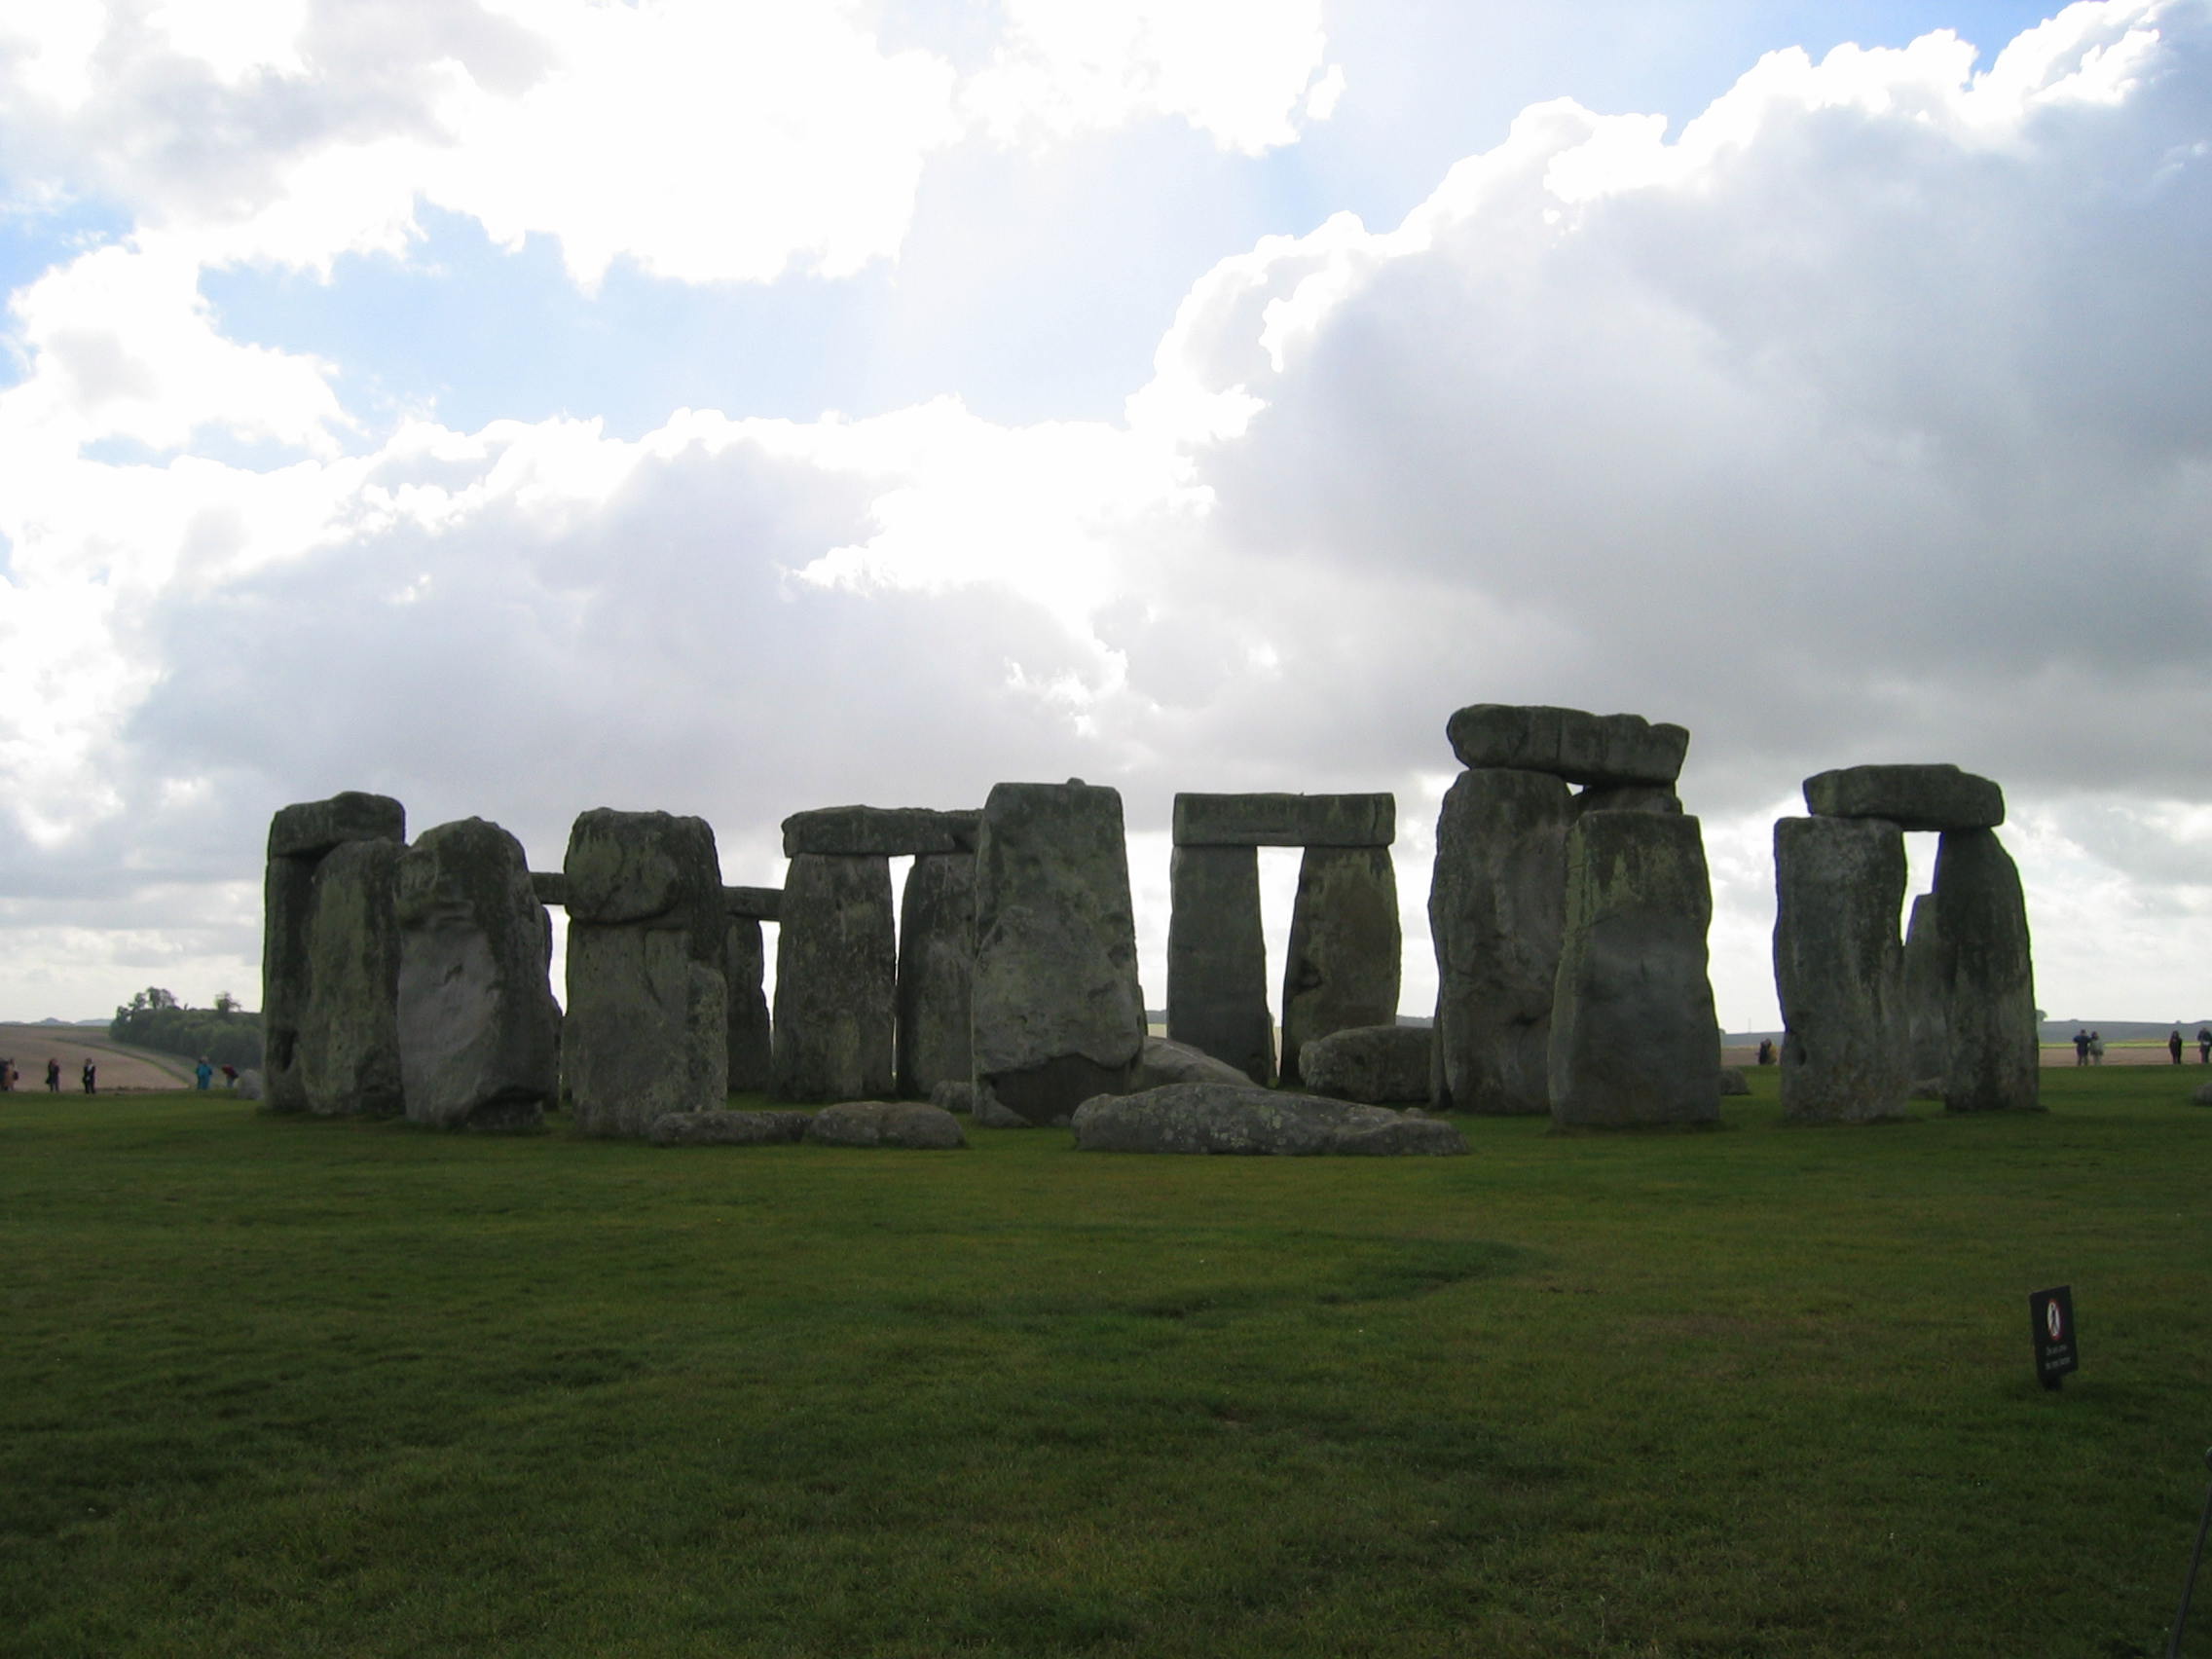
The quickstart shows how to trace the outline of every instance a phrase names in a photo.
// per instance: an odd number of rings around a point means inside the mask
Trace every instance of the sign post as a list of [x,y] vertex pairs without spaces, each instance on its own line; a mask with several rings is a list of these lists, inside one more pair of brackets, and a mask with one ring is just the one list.
[[2043,1388],[2058,1391],[2065,1375],[2079,1369],[2070,1285],[2033,1293],[2029,1296],[2037,1375]]

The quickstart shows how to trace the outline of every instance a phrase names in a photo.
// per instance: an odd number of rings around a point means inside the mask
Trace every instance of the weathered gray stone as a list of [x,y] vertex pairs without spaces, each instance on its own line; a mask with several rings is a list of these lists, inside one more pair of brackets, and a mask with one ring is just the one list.
[[950,1112],[966,1114],[972,1111],[975,1099],[974,1086],[972,1080],[943,1080],[932,1087],[929,1099],[932,1105]]
[[1173,1154],[1309,1156],[1336,1154],[1458,1154],[1467,1150],[1463,1138],[1448,1124],[1425,1118],[1410,1118],[1383,1107],[1225,1084],[1184,1083],[1121,1096],[1097,1096],[1079,1107],[1072,1120],[1078,1149],[1090,1151]]
[[812,1115],[796,1111],[741,1111],[717,1109],[665,1114],[653,1122],[646,1138],[656,1145],[671,1146],[789,1144],[803,1139]]
[[1274,1024],[1268,999],[1266,949],[1258,879],[1258,853],[1254,847],[1177,845],[1170,855],[1171,903],[1167,953],[1166,1025],[1169,1038],[1230,1065],[1254,1084],[1267,1085],[1274,1076]]
[[970,1113],[973,1122],[977,1127],[999,1129],[1009,1128],[1019,1129],[1053,1126],[1065,1126],[1073,1112],[1067,1112],[1036,1122],[1001,1104],[986,1090],[977,1092],[972,1087]]
[[351,840],[335,847],[314,866],[306,946],[308,995],[296,1050],[306,1108],[318,1115],[396,1115],[404,1106],[396,1018],[400,944],[393,904],[402,843],[389,840]]
[[974,810],[943,811],[919,808],[882,808],[855,805],[818,809],[794,814],[783,821],[785,856],[891,857],[971,853],[976,849],[980,814]]
[[975,956],[976,860],[972,853],[918,854],[908,873],[902,897],[896,1001],[896,1073],[900,1094],[924,1097],[945,1081],[972,1082],[971,994]]
[[1777,895],[1773,948],[1777,989],[1786,1029],[1780,1045],[1780,1094],[1786,1117],[1797,1122],[1869,1122],[1903,1116],[1910,1083],[1902,949],[1897,925],[1907,882],[1903,835],[1895,824],[1879,820],[1784,817],[1774,827]]
[[1572,797],[1573,812],[1578,816],[1588,812],[1605,810],[1642,811],[1666,814],[1678,814],[1683,810],[1678,794],[1673,787],[1653,785],[1625,785],[1606,788],[1584,789]]
[[606,925],[640,923],[682,927],[708,943],[699,960],[712,963],[721,950],[723,912],[719,865],[712,829],[701,819],[657,812],[629,812],[598,807],[575,819],[564,861],[571,921]]
[[266,870],[262,1008],[269,1108],[275,1112],[303,1111],[310,1107],[300,1045],[309,1015],[312,970],[308,951],[314,908],[314,875],[319,863],[337,846],[354,840],[404,841],[405,814],[400,802],[383,796],[349,791],[325,800],[292,804],[273,815]]
[[1720,1071],[1718,1092],[1722,1097],[1747,1096],[1751,1092],[1747,1077],[1741,1068],[1723,1066]]
[[1280,1076],[1287,1085],[1301,1081],[1300,1052],[1307,1044],[1336,1031],[1395,1021],[1400,987],[1402,940],[1392,860],[1387,848],[1309,848],[1303,858],[1287,944],[1282,1002]]
[[1174,796],[1173,840],[1177,847],[1385,847],[1394,840],[1394,796],[1389,793],[1328,794],[1262,793],[1217,794],[1183,793]]
[[558,1100],[557,1007],[549,983],[551,941],[545,909],[535,896],[524,850],[515,837],[495,824],[473,818],[429,829],[401,856],[394,905],[400,948],[396,1013],[400,1068],[409,1119],[433,1126],[503,1129],[536,1126],[547,1102]]
[[850,1147],[879,1147],[923,1150],[952,1150],[967,1147],[966,1136],[955,1117],[940,1108],[930,1104],[861,1101],[829,1105],[812,1117],[803,1137],[812,1144]]
[[977,857],[977,951],[973,987],[973,1034],[978,1114],[985,1095],[1034,1123],[1051,1123],[1095,1093],[1124,1089],[1139,1058],[1147,1027],[1137,967],[1121,798],[1116,791],[1072,781],[1066,784],[998,784],[984,808]]
[[1499,768],[1464,771],[1450,787],[1440,810],[1428,908],[1438,975],[1434,1051],[1434,1096],[1440,1109],[1485,1115],[1541,1115],[1549,1111],[1549,1040],[1566,903],[1566,838],[1576,812],[1566,783],[1548,774]]
[[725,920],[713,831],[699,819],[595,809],[576,819],[564,864],[570,886],[566,1014],[562,1026],[563,1088],[578,1129],[587,1134],[643,1137],[667,1113],[720,1110],[726,1102],[728,1047]]
[[779,933],[773,1037],[773,1093],[782,1100],[838,1101],[889,1094],[893,1089],[896,947],[888,859],[800,854],[789,863]]
[[531,872],[530,879],[534,896],[541,906],[557,906],[566,909],[568,899],[568,883],[566,875],[560,872]]
[[723,969],[726,990],[726,1088],[731,1093],[766,1091],[772,1083],[772,1025],[764,989],[765,952],[760,920],[730,911],[725,925]]
[[1827,771],[1804,780],[1803,793],[1809,809],[1815,816],[1884,819],[1909,830],[1993,829],[2005,821],[2003,792],[1996,783],[1947,764],[1866,765]]
[[1939,841],[1933,890],[1940,977],[1944,985],[1948,1058],[1944,1073],[1947,1112],[2037,1108],[2040,1057],[2028,922],[2016,868],[1991,829],[1944,830]]
[[752,886],[726,886],[721,890],[725,913],[734,918],[756,921],[776,921],[780,919],[782,889]]
[[1711,913],[1710,887],[1698,818],[1632,812],[1596,812],[1582,816],[1568,832],[1566,926],[1556,991],[1550,1051],[1550,1089],[1554,1125],[1563,1128],[1713,1124],[1718,1117],[1719,1038],[1708,975],[1707,936]]
[[264,1073],[257,1069],[248,1069],[240,1073],[233,1089],[239,1098],[258,1101],[264,1099],[266,1092],[266,1081]]
[[268,841],[268,856],[317,859],[344,842],[362,840],[405,841],[405,812],[401,803],[389,797],[359,792],[343,792],[327,799],[287,805],[273,816]]
[[1148,1035],[1144,1041],[1141,1058],[1131,1086],[1136,1091],[1183,1082],[1210,1082],[1249,1088],[1253,1081],[1238,1068],[1188,1045]]
[[1947,998],[1943,964],[1936,935],[1936,909],[1933,894],[1923,894],[1913,900],[1903,950],[1904,998],[1907,1024],[1908,1075],[1915,1080],[1934,1079],[1939,1081],[1948,1067]]
[[1310,1093],[1361,1103],[1400,1105],[1426,1102],[1431,1098],[1433,1032],[1429,1029],[1393,1023],[1348,1029],[1329,1034],[1307,1045],[1301,1057],[1304,1086]]
[[1630,785],[1672,785],[1678,776],[1689,739],[1685,728],[1623,714],[1597,716],[1581,711],[1546,706],[1474,705],[1456,712],[1448,720],[1447,735],[1461,764],[1473,768],[1508,768],[1547,773],[1576,784],[1603,787]]
[[2201,1106],[2212,1106],[2212,1083],[2199,1086],[2193,1090],[2190,1098],[2192,1104]]

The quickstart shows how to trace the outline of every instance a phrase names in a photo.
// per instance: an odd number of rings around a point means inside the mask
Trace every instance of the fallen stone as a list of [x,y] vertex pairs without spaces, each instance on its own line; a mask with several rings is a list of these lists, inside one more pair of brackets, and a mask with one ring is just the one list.
[[1174,796],[1173,840],[1177,847],[1385,847],[1394,840],[1394,795],[1387,793],[1308,795],[1291,793],[1214,794],[1182,793]]
[[1124,1090],[1133,1075],[1147,1030],[1138,976],[1121,798],[1116,791],[1072,781],[1066,784],[999,784],[989,793],[977,847],[977,953],[972,995],[972,1027],[978,1112],[984,1095],[1036,1124],[1051,1123],[1095,1093]]
[[756,921],[780,921],[782,889],[752,886],[725,886],[722,890],[723,908],[733,918]]
[[1779,1046],[1780,1095],[1786,1118],[1802,1123],[1870,1122],[1901,1116],[1910,1085],[1902,949],[1897,923],[1907,883],[1902,830],[1888,821],[1785,816],[1774,827],[1777,902],[1773,947],[1777,991],[1786,1029]]
[[894,857],[975,852],[980,816],[976,810],[943,811],[918,808],[879,808],[856,805],[818,809],[794,814],[782,821],[785,856]]
[[351,840],[334,847],[314,867],[306,948],[307,1000],[296,1050],[306,1109],[319,1115],[398,1115],[404,1106],[396,1014],[401,949],[393,904],[403,845],[394,840]]
[[1866,765],[1824,772],[1804,780],[1803,793],[1809,809],[1815,816],[1885,819],[1909,831],[1994,829],[2005,821],[2005,806],[2001,788],[1995,782],[1947,764]]
[[1724,1067],[1720,1070],[1718,1092],[1723,1097],[1750,1095],[1751,1089],[1742,1068]]
[[2200,1106],[2212,1106],[2212,1083],[2199,1086],[2192,1091],[2190,1103]]
[[399,1058],[407,1117],[413,1122],[443,1128],[515,1129],[536,1127],[559,1087],[558,1012],[549,983],[551,941],[545,909],[535,895],[524,849],[514,836],[494,823],[472,818],[427,830],[400,857],[394,904],[400,946],[396,1014]]
[[259,1069],[248,1069],[240,1073],[233,1087],[235,1094],[240,1098],[258,1101],[264,1098],[266,1090],[265,1075]]
[[1447,736],[1462,764],[1471,768],[1506,768],[1541,772],[1586,786],[1672,785],[1679,775],[1689,739],[1685,728],[1623,714],[1598,716],[1580,711],[1547,706],[1475,705],[1457,711],[1448,719]]
[[1274,1075],[1274,1023],[1268,998],[1267,966],[1255,847],[1177,846],[1170,855],[1170,911],[1167,955],[1166,1026],[1169,1039],[1221,1060],[1255,1085],[1271,1084]]
[[1707,935],[1711,913],[1710,888],[1699,821],[1691,816],[1601,811],[1580,818],[1567,835],[1567,910],[1550,1048],[1550,1091],[1553,1122],[1560,1128],[1710,1124],[1718,1119],[1719,1038],[1708,975]]
[[659,1146],[750,1145],[795,1143],[804,1137],[812,1115],[804,1112],[712,1110],[668,1113],[654,1121],[645,1138]]
[[1132,1088],[1141,1090],[1184,1082],[1211,1082],[1236,1087],[1252,1087],[1252,1080],[1238,1068],[1183,1043],[1147,1035]]
[[1000,1129],[1027,1129],[1036,1127],[1066,1126],[1073,1112],[1062,1113],[1039,1122],[1024,1116],[1003,1105],[986,1090],[974,1092],[972,1085],[970,1116],[977,1127]]
[[1306,1045],[1337,1031],[1392,1022],[1396,1017],[1402,967],[1402,941],[1393,865],[1388,848],[1309,848],[1303,857],[1287,944],[1282,999],[1280,1077],[1291,1085],[1302,1080],[1301,1053]]
[[927,1096],[942,1082],[973,1079],[972,994],[975,955],[976,859],[971,852],[916,855],[902,895],[896,990],[896,1076],[900,1095]]
[[779,934],[773,1033],[773,1095],[789,1101],[842,1101],[893,1092],[897,957],[888,859],[802,854],[792,859],[787,873]]
[[1464,1139],[1451,1125],[1432,1119],[1411,1119],[1385,1108],[1226,1084],[1186,1083],[1121,1096],[1099,1096],[1081,1105],[1072,1118],[1077,1148],[1086,1151],[1182,1154],[1304,1156],[1338,1154],[1458,1154],[1466,1151]]
[[729,1092],[765,1092],[771,1086],[773,1067],[772,1027],[764,987],[765,950],[760,920],[729,910],[725,927],[723,971],[726,988],[726,1088]]
[[832,1104],[813,1116],[803,1137],[812,1144],[850,1147],[879,1147],[923,1150],[951,1150],[967,1147],[966,1136],[954,1116],[933,1104],[866,1101]]
[[1392,1023],[1336,1031],[1306,1046],[1301,1061],[1304,1084],[1309,1093],[1368,1104],[1426,1103],[1430,1098],[1433,1035],[1430,1029]]
[[268,841],[269,858],[319,858],[348,841],[405,841],[405,807],[392,797],[359,792],[343,792],[326,799],[284,806],[273,816]]
[[1439,1109],[1482,1115],[1543,1115],[1549,1111],[1549,1047],[1566,904],[1566,840],[1576,812],[1567,785],[1555,776],[1528,771],[1487,768],[1465,771],[1452,784],[1440,808],[1428,909],[1438,976],[1434,1045],[1434,1096]]
[[930,1091],[930,1103],[945,1111],[963,1114],[972,1112],[975,1100],[975,1091],[972,1082],[960,1080],[945,1080],[935,1085]]
[[1947,1112],[2037,1109],[2040,1056],[2029,931],[2017,869],[1991,829],[1945,830],[1939,841],[1934,883],[1937,957],[1943,988],[1948,1050],[1944,1098]]

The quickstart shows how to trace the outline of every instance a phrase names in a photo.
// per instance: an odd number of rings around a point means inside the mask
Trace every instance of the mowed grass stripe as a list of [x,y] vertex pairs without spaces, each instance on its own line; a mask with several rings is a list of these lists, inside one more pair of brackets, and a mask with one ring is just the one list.
[[[1060,1132],[975,1132],[970,1153],[926,1155],[791,1147],[676,1152],[551,1134],[505,1140],[264,1117],[219,1097],[12,1098],[0,1110],[0,1653],[134,1654],[513,1652],[538,1654],[2156,1654],[2201,1498],[2212,1330],[2212,1112],[2185,1105],[2189,1071],[2046,1072],[2047,1114],[1823,1131],[1781,1127],[1768,1073],[1713,1134],[1553,1137],[1540,1123],[1462,1120],[1475,1151],[1459,1160],[1203,1160],[1079,1156]],[[2075,1285],[2084,1369],[2054,1396],[2030,1377],[2025,1293]]]

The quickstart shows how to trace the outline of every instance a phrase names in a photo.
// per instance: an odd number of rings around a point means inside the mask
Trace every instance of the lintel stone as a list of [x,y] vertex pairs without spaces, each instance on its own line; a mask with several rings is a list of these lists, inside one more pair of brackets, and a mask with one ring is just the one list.
[[757,921],[779,921],[783,895],[781,889],[745,886],[724,886],[722,890],[724,910],[730,917]]
[[390,797],[350,790],[325,799],[285,806],[273,815],[268,842],[268,857],[316,858],[345,842],[360,840],[406,841],[404,805]]
[[1678,777],[1690,736],[1685,728],[1626,714],[1601,716],[1559,707],[1478,704],[1457,710],[1447,722],[1447,736],[1462,764],[1471,768],[1508,768],[1545,773],[1584,786],[1673,785]]
[[1884,819],[1911,831],[1994,829],[2005,821],[2005,802],[1999,784],[1945,763],[1868,765],[1827,771],[1804,780],[1803,793],[1810,811],[1817,816]]
[[783,821],[785,856],[900,857],[975,851],[981,816],[980,810],[946,811],[919,808],[879,808],[853,804],[795,813]]
[[1180,793],[1174,798],[1173,844],[1188,847],[1386,847],[1394,840],[1395,796],[1387,793],[1342,794],[1252,793]]
[[566,873],[555,871],[531,871],[530,881],[534,896],[540,905],[567,907],[569,889]]

